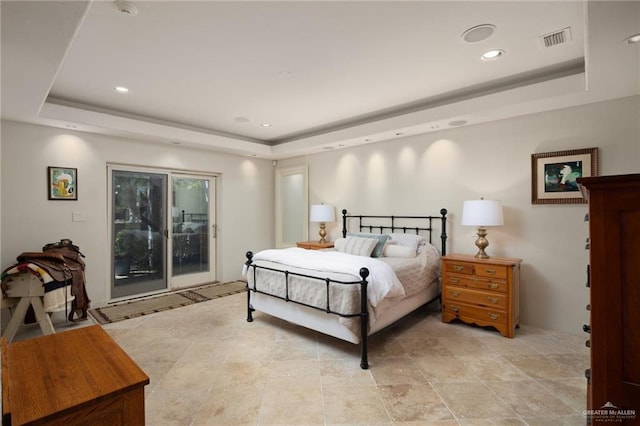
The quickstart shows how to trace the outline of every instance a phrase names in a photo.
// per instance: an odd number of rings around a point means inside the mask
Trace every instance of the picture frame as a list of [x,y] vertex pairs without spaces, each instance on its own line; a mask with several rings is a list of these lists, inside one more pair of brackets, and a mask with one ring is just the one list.
[[576,204],[587,203],[582,195],[576,179],[582,177],[598,176],[598,148],[585,148],[570,150],[531,154],[532,186],[531,192],[532,198],[532,204]]
[[49,166],[47,170],[48,180],[48,200],[78,200],[78,181],[77,168]]

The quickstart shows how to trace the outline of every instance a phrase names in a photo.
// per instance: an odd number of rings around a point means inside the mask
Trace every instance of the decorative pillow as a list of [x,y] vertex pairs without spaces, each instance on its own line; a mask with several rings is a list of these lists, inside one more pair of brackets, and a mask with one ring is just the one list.
[[369,257],[376,245],[377,240],[372,238],[367,238],[355,237],[349,236],[351,237],[337,239],[334,243],[334,248],[338,251],[354,255]]
[[389,242],[398,245],[411,247],[415,250],[417,250],[418,246],[424,244],[426,241],[424,237],[420,235],[413,234],[397,233],[391,233]]
[[411,258],[416,257],[416,251],[413,247],[405,246],[397,244],[387,244],[384,248],[383,252],[383,256],[388,257],[392,257]]
[[386,243],[390,236],[385,234],[361,233],[347,233],[347,237],[351,236],[356,237],[376,239],[377,241],[376,245],[370,257],[379,257],[383,256],[383,250]]

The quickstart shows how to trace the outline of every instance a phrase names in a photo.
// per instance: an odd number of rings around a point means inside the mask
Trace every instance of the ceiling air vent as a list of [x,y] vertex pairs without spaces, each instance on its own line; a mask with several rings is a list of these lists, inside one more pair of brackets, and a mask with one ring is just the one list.
[[551,47],[566,43],[571,41],[571,31],[570,26],[561,30],[555,32],[540,36],[540,39],[544,47],[548,48]]

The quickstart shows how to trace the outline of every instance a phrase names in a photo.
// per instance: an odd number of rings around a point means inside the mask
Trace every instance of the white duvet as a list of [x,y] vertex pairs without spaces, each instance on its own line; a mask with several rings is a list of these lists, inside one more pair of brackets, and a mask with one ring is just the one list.
[[404,297],[405,291],[392,268],[387,264],[377,259],[373,258],[353,255],[335,251],[310,250],[294,247],[296,248],[262,250],[253,256],[254,261],[264,260],[294,267],[307,269],[322,272],[334,272],[352,275],[358,280],[360,268],[366,267],[369,271],[367,294],[369,303],[375,307],[385,298]]

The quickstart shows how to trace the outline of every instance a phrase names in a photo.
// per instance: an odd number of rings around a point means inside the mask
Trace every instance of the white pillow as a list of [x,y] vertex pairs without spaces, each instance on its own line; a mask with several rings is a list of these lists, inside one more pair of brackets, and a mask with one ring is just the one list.
[[416,257],[416,251],[413,247],[405,246],[397,244],[387,244],[384,248],[383,252],[383,256],[388,257],[392,257],[411,258]]
[[334,241],[334,248],[338,251],[354,255],[369,257],[379,240],[371,238],[355,237],[350,236],[346,238],[339,238]]
[[346,238],[336,238],[334,241],[334,249],[338,251],[343,251],[344,245],[346,242]]
[[389,243],[398,245],[403,246],[411,247],[415,250],[417,250],[418,246],[422,244],[426,241],[424,237],[420,235],[413,234],[397,233],[391,233],[390,236]]

